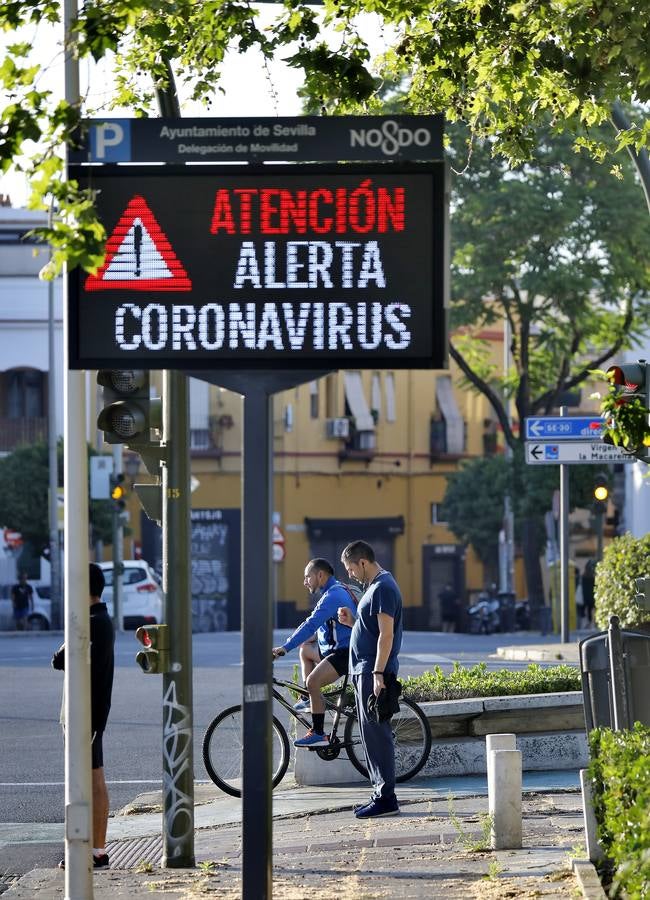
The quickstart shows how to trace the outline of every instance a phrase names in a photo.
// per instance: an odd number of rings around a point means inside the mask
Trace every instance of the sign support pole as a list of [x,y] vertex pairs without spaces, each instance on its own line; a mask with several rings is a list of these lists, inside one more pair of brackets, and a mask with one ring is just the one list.
[[[561,621],[561,643],[570,643],[569,622],[569,585],[568,581],[569,575],[569,466],[561,463],[560,468],[560,599]],[[561,406],[560,411],[561,416],[566,416],[568,410],[566,406]]]
[[[66,494],[64,517],[65,555],[65,591],[64,630],[66,650],[64,686],[65,718],[65,900],[92,900],[93,893],[91,857],[92,821],[92,797],[90,748],[91,736],[89,579],[88,522],[88,459],[86,441],[86,372],[68,370],[68,337],[70,330],[66,323],[64,330],[64,483]],[[78,62],[75,51],[74,24],[78,14],[76,0],[63,0],[65,62],[64,66],[65,100],[73,106],[79,106],[80,99]],[[67,278],[64,282],[64,318],[70,315]]]
[[[120,633],[124,631],[123,610],[123,527],[117,505],[112,503],[112,542],[113,564],[113,619],[115,631]],[[123,472],[123,448],[121,444],[113,445],[113,470],[115,476]]]
[[171,868],[194,868],[194,804],[192,650],[190,573],[191,560],[190,519],[189,387],[187,378],[182,373],[165,370],[163,377],[163,437],[167,452],[162,471],[162,509],[164,620],[169,625],[171,666],[168,673],[163,674],[163,866]]

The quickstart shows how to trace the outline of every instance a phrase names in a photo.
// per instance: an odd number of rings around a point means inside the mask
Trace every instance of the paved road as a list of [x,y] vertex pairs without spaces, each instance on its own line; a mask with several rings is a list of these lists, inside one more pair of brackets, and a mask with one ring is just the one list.
[[[49,667],[50,657],[63,638],[60,634],[0,635],[0,872],[20,873],[37,865],[51,865],[60,857],[64,801],[64,761],[59,716],[63,677]],[[134,655],[138,647],[131,632],[118,636],[116,644],[116,673],[112,709],[104,745],[112,810],[121,808],[138,794],[159,786],[161,775],[161,679],[154,677],[146,678],[134,664]],[[200,751],[203,732],[216,711],[241,699],[241,642],[239,633],[195,634],[193,641],[194,668],[195,771],[197,779],[207,779]],[[482,636],[420,632],[405,633],[401,657],[402,675],[417,674],[438,664],[448,670],[456,659],[466,665],[484,661],[492,668],[520,668],[526,665],[489,658],[499,644],[531,642],[529,634]],[[293,654],[275,664],[277,673],[290,678],[298,654]],[[287,632],[277,632],[273,643],[281,643]]]

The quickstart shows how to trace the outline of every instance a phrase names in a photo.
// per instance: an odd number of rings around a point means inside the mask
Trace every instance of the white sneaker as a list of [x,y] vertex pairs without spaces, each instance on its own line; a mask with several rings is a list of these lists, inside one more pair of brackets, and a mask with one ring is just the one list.
[[310,710],[310,700],[307,698],[305,698],[300,700],[294,704],[293,709],[300,712]]

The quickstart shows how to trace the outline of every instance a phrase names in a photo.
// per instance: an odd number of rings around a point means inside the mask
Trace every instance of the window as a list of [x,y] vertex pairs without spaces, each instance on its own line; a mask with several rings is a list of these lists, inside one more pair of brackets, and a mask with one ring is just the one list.
[[4,372],[4,415],[10,419],[39,418],[45,416],[45,385],[46,373],[32,369],[15,369]]
[[210,383],[191,377],[189,383],[189,392],[190,408],[189,412],[190,424],[190,446],[192,450],[208,450],[211,446],[209,426],[209,399]]
[[[436,396],[440,415],[435,417],[434,421],[443,423],[445,434],[445,448],[442,452],[454,455],[463,454],[465,447],[465,425],[457,405],[450,376],[438,376],[436,380]],[[438,436],[438,446],[441,444]]]
[[431,520],[430,524],[435,525],[446,525],[447,523],[442,515],[442,509],[443,503],[431,503]]

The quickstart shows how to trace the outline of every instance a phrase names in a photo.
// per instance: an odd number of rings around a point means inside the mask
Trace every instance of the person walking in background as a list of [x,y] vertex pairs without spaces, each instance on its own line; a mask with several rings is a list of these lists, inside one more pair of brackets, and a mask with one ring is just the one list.
[[356,610],[356,621],[349,607],[339,608],[339,622],[353,626],[350,648],[350,669],[353,679],[360,732],[373,792],[369,802],[355,808],[355,816],[360,819],[399,815],[399,807],[395,792],[395,763],[394,744],[390,718],[373,715],[373,707],[379,707],[382,696],[389,697],[397,691],[398,656],[402,638],[402,596],[393,575],[383,569],[376,560],[373,548],[364,541],[356,541],[347,545],[341,554],[341,560],[349,576],[362,584],[365,590]]
[[26,629],[29,614],[33,611],[33,589],[27,580],[27,573],[22,571],[19,576],[19,581],[11,588],[11,595],[14,619],[16,630],[22,631]]
[[581,578],[583,606],[584,627],[591,627],[593,624],[594,598],[596,561],[590,558],[586,563]]
[[451,584],[447,583],[441,591],[438,596],[440,603],[442,626],[442,632],[455,632],[458,625],[459,612],[458,597]]
[[[114,671],[114,628],[105,603],[101,602],[101,596],[105,586],[104,572],[95,564],[89,565],[90,640],[91,696],[91,749],[93,824],[93,868],[108,868],[110,859],[105,849],[109,807],[109,797],[104,773],[103,752],[103,735],[110,712]],[[52,656],[52,667],[57,670],[65,670],[65,644]],[[65,868],[65,859],[59,863],[60,868]]]
[[[335,579],[333,566],[326,559],[316,558],[308,562],[304,574],[304,583],[312,595],[322,592],[314,611],[293,633],[281,647],[272,648],[273,659],[283,656],[300,645],[304,671],[308,671],[305,684],[310,696],[310,704],[313,726],[305,736],[293,742],[296,748],[311,748],[329,745],[329,737],[324,733],[325,705],[321,692],[322,687],[335,681],[348,672],[351,627],[338,622],[338,609],[347,605],[353,619],[355,615],[351,608],[355,603],[350,591]],[[306,643],[315,633],[318,642],[312,645]],[[304,708],[300,703],[295,705],[299,709]]]

